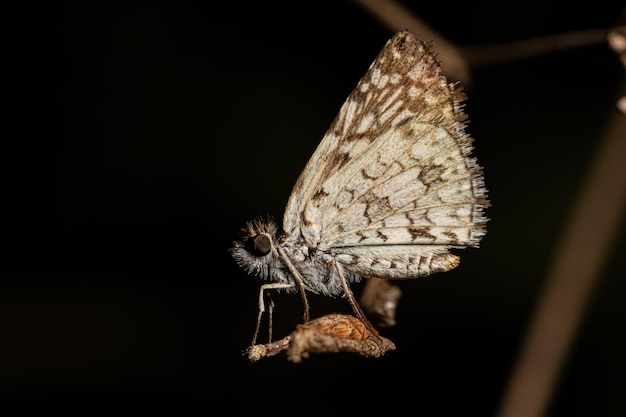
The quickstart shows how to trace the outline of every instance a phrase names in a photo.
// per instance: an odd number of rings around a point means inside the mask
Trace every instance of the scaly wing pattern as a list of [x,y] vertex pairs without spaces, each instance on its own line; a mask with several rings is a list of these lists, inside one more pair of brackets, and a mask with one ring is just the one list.
[[458,256],[449,253],[449,249],[477,246],[483,234],[486,221],[482,210],[488,206],[481,168],[471,156],[472,140],[465,132],[466,116],[460,106],[466,95],[454,84],[449,84],[440,73],[439,63],[428,45],[420,41],[407,31],[401,31],[388,42],[348,98],[296,183],[286,209],[283,225],[288,243],[302,238],[310,248],[330,253],[345,267],[361,276],[397,279],[413,278],[453,268],[458,264]]

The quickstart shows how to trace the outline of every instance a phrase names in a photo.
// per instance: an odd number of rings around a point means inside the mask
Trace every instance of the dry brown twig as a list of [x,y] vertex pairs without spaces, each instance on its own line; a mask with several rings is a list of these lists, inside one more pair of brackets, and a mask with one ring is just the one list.
[[295,330],[288,336],[278,341],[265,344],[252,345],[244,353],[250,361],[255,362],[263,358],[273,356],[285,351],[289,361],[298,363],[314,354],[354,353],[364,357],[375,358],[380,357],[390,350],[395,350],[395,344],[390,340],[379,335],[376,331],[354,316],[341,314],[329,314],[303,324],[297,325]]

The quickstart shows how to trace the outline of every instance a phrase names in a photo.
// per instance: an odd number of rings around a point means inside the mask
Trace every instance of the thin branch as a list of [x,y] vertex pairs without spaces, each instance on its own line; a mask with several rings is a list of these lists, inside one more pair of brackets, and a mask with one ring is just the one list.
[[595,29],[565,33],[491,45],[471,46],[461,47],[461,51],[472,67],[491,65],[523,59],[569,49],[577,48],[595,44],[605,44],[607,35],[610,30],[609,28],[603,28],[601,29]]
[[288,336],[278,341],[262,345],[254,345],[248,348],[244,353],[252,363],[264,358],[274,356],[285,351],[289,361],[298,363],[314,354],[354,353],[363,357],[376,358],[381,356],[390,350],[395,350],[395,345],[392,341],[372,332],[366,324],[354,316],[339,314],[330,314],[296,326],[295,330]]
[[513,373],[499,413],[499,417],[540,417],[544,414],[572,343],[575,339],[580,322],[605,262],[611,251],[611,246],[621,226],[626,208],[626,143],[626,117],[615,113],[599,149],[563,237],[557,248],[547,279],[546,286],[540,298],[518,361]]

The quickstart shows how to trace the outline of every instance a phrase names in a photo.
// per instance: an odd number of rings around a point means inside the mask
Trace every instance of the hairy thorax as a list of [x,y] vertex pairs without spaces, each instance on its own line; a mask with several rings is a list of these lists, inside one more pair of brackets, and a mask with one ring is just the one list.
[[[281,249],[285,252],[297,271],[301,274],[301,278],[306,289],[316,293],[331,296],[336,296],[342,293],[343,289],[338,269],[339,267],[348,282],[356,282],[360,280],[360,277],[354,274],[336,261],[335,257],[329,253],[316,250],[310,250],[305,244],[298,245],[282,246]],[[289,279],[294,280],[287,268],[281,270]]]

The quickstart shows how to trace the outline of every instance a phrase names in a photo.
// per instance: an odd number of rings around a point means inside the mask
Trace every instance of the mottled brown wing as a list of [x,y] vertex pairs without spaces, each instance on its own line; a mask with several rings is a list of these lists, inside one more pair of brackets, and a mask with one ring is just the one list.
[[[456,266],[455,257],[437,259],[451,247],[476,246],[483,233],[485,220],[481,211],[487,204],[481,169],[471,155],[472,141],[464,132],[466,117],[460,107],[465,95],[454,85],[448,84],[441,74],[438,62],[430,48],[407,31],[401,31],[389,41],[348,98],[296,183],[286,209],[283,225],[288,240],[295,240],[302,236],[310,247],[333,253],[340,262],[364,276],[386,275],[390,278],[408,278],[429,272],[424,262],[444,262],[447,269]],[[382,263],[375,268],[376,262],[386,259],[406,269],[407,273],[395,274],[387,272]]]

